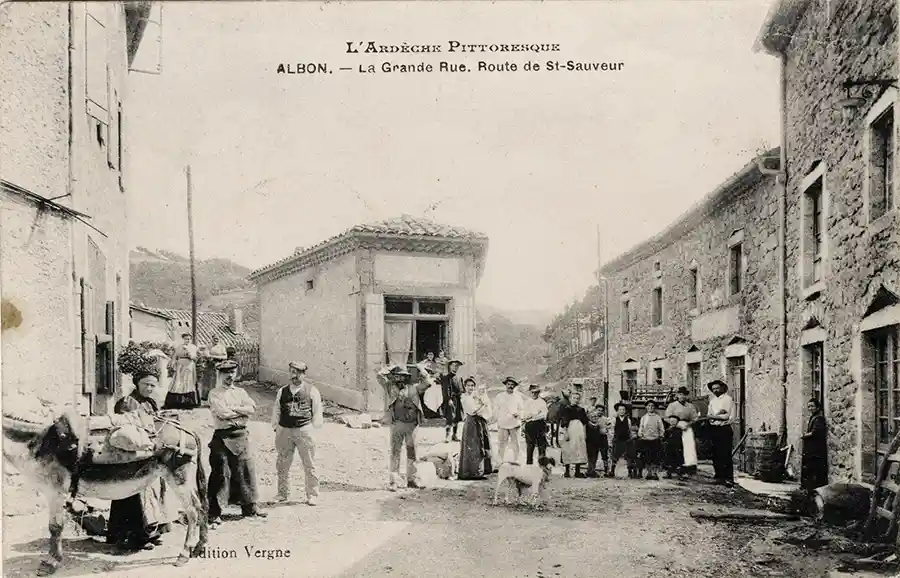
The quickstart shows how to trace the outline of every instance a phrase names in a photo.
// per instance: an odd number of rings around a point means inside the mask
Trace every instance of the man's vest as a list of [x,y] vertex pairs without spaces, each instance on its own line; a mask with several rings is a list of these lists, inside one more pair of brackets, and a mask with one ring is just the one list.
[[287,428],[299,428],[311,423],[312,419],[312,398],[311,398],[308,385],[304,384],[297,392],[292,394],[289,386],[284,387],[278,401],[280,410],[279,421],[279,426]]

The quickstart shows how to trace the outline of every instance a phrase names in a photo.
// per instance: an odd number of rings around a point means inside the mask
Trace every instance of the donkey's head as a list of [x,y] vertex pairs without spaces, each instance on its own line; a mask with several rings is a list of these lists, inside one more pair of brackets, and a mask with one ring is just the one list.
[[34,450],[34,457],[38,459],[54,459],[67,469],[72,469],[80,457],[83,443],[82,437],[77,418],[71,415],[63,414],[53,422],[36,442]]

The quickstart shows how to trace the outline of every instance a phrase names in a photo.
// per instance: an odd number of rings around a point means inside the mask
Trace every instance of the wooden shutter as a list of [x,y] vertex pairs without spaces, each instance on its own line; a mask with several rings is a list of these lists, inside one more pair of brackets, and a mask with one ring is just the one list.
[[83,379],[82,393],[91,394],[95,393],[96,377],[96,344],[93,323],[93,313],[92,309],[93,299],[93,288],[88,280],[81,278],[81,310],[82,332],[82,357]]
[[114,394],[116,387],[117,375],[115,359],[115,301],[107,301],[105,309],[105,332],[96,336],[97,359],[97,373],[96,392],[104,394]]
[[386,402],[383,390],[374,373],[383,366],[385,361],[384,312],[384,299],[382,293],[365,295],[365,335],[366,345],[365,384],[367,395],[367,410],[384,410]]

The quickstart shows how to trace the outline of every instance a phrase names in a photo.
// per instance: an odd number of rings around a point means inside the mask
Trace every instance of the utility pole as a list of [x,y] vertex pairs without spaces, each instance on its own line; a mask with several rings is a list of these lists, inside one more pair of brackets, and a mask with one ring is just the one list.
[[[608,286],[607,279],[602,276],[601,272],[602,264],[602,252],[601,231],[599,223],[597,226],[597,268],[598,290],[598,298],[602,295],[603,317],[603,332],[604,354],[605,362],[603,391],[604,393],[604,404],[609,405],[609,358],[608,303]],[[608,413],[611,408],[607,407]]]
[[197,335],[197,308],[196,287],[195,264],[194,232],[193,225],[192,200],[192,189],[191,168],[188,164],[185,169],[187,188],[187,202],[188,222],[189,244],[190,271],[191,291],[191,326],[192,342],[196,345]]

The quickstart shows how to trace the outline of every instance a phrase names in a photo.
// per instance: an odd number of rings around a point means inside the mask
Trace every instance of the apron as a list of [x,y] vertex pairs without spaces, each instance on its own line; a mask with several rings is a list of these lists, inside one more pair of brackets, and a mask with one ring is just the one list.
[[689,427],[682,432],[682,439],[684,462],[684,466],[696,466],[698,463],[698,459],[695,440],[695,436],[692,427]]

